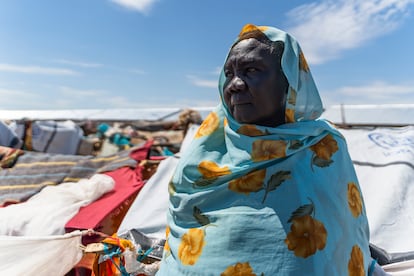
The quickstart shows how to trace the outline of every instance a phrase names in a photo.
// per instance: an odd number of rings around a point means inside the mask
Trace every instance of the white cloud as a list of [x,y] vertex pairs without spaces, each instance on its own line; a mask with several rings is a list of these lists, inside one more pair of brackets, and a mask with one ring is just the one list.
[[136,99],[126,97],[122,96],[107,96],[109,97],[101,98],[97,99],[97,104],[98,102],[100,106],[103,106],[107,108],[133,108],[145,106],[138,98]]
[[27,97],[33,97],[33,93],[32,93],[25,91],[12,89],[4,88],[0,88],[0,97],[2,102],[4,101],[11,100],[15,101],[17,99],[24,99]]
[[101,67],[104,65],[96,63],[92,63],[80,61],[73,61],[62,59],[57,59],[59,60],[55,60],[55,62],[63,64],[71,65],[76,66],[88,68],[94,68]]
[[366,42],[393,31],[401,24],[405,16],[408,14],[410,6],[414,0],[341,0],[335,1],[329,0],[325,0],[318,3],[316,2],[309,4],[302,5],[290,11],[288,16],[292,24],[288,31],[297,38],[304,51],[309,63],[320,64],[332,59],[337,58],[343,51],[358,47]]
[[414,93],[414,86],[404,85],[389,84],[385,82],[381,81],[377,81],[367,85],[356,87],[347,86],[339,89],[338,92],[344,95],[353,96],[359,96],[364,95],[372,97],[378,96],[385,97],[396,95],[401,95],[410,94]]
[[41,108],[47,106],[51,102],[43,101],[39,100],[39,94],[32,91],[31,92],[23,90],[6,88],[0,88],[0,109],[6,109],[4,110],[13,109],[28,109]]
[[143,75],[147,73],[143,70],[137,69],[132,69],[130,70],[129,71],[129,72],[140,75]]
[[[326,100],[325,102],[331,104],[337,104],[341,103],[348,104],[380,104],[401,103],[405,103],[414,101],[414,85],[393,84],[382,81],[377,81],[360,86],[348,86],[342,87],[334,91],[323,93]],[[332,95],[338,95],[334,98]]]
[[25,66],[9,64],[0,64],[0,71],[7,72],[21,73],[28,74],[32,74],[53,75],[78,75],[79,73],[75,71],[67,69],[57,68],[48,67],[32,66]]
[[[177,105],[175,106],[186,107],[213,107],[217,106],[220,101],[218,94],[217,93],[217,98],[212,100],[186,99],[185,98],[178,100],[175,104]],[[165,103],[164,105],[168,104],[169,103]]]
[[60,86],[59,89],[62,95],[67,96],[74,98],[87,98],[94,97],[99,98],[104,96],[107,95],[107,92],[103,90],[95,89],[80,89],[64,86]]
[[217,88],[218,86],[218,80],[208,80],[199,78],[195,76],[189,75],[187,77],[193,85],[200,87],[213,88]]
[[149,11],[153,5],[157,0],[110,0],[113,2],[128,9],[135,10],[141,12],[145,14],[149,12]]

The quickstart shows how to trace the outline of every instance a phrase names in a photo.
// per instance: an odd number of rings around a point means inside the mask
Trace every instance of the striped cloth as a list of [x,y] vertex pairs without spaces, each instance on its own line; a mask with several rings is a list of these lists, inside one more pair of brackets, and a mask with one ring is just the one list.
[[143,149],[147,150],[151,147],[152,143],[151,141],[143,145],[119,152],[109,156],[102,157],[73,155],[55,154],[25,151],[24,154],[18,157],[13,167],[0,169],[0,206],[10,202],[15,203],[22,202],[38,192],[44,187],[50,185],[56,185],[66,182],[76,182],[83,178],[88,178],[97,173],[112,171],[125,166],[135,167],[138,161],[134,157],[135,152]]

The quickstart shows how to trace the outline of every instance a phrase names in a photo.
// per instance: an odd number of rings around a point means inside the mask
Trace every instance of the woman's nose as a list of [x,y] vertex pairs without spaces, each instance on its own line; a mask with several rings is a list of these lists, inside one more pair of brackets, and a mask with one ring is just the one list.
[[246,86],[244,81],[238,76],[234,76],[234,77],[231,82],[230,86],[230,90],[233,91],[238,92],[236,91],[244,90]]

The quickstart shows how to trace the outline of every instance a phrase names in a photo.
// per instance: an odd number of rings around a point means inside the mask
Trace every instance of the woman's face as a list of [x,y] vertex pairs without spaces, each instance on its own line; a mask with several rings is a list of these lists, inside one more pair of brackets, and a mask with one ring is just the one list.
[[240,123],[254,124],[275,127],[285,122],[285,104],[288,85],[287,81],[281,69],[280,61],[276,54],[272,54],[270,50],[270,46],[261,42],[254,38],[239,41],[231,50],[224,66],[224,71],[226,78],[223,88],[223,98],[233,118]]

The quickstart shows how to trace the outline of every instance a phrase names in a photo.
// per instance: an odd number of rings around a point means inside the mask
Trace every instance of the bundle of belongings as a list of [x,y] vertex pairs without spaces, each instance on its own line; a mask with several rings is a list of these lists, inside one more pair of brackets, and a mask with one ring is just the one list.
[[[49,152],[27,149],[16,131],[3,125],[8,132],[9,137],[1,140],[0,154],[0,249],[2,260],[0,267],[0,275],[25,275],[29,273],[44,275],[119,275],[125,265],[123,255],[121,267],[110,260],[115,260],[117,255],[129,248],[131,254],[137,254],[141,257],[133,257],[134,262],[129,262],[129,269],[137,271],[144,269],[149,276],[155,273],[157,266],[149,264],[159,262],[163,250],[165,239],[149,237],[138,229],[130,229],[123,234],[116,233],[127,212],[139,193],[152,177],[163,160],[171,158],[175,159],[187,132],[194,127],[177,128],[177,122],[172,122],[173,129],[162,129],[168,123],[162,124],[155,123],[145,136],[141,135],[140,140],[106,154],[95,154],[85,155]],[[144,127],[148,128],[152,125],[148,123]],[[140,268],[141,263],[147,266]],[[14,139],[17,143],[9,143]],[[113,270],[113,274],[108,271]]]
[[[151,168],[146,165],[149,152],[153,141],[148,141],[144,145],[126,150],[107,157],[76,156],[72,155],[46,154],[12,149],[1,147],[0,151],[2,156],[2,168],[0,172],[1,189],[0,198],[0,217],[2,222],[0,226],[0,236],[2,234],[1,251],[5,255],[2,260],[7,260],[0,265],[0,271],[6,275],[23,275],[28,272],[39,271],[40,275],[63,275],[72,269],[81,258],[83,254],[80,246],[98,238],[93,236],[90,231],[84,231],[92,228],[92,233],[101,233],[107,235],[111,235],[116,232],[126,212],[149,177]],[[49,262],[60,255],[65,255],[70,260],[64,260],[65,264],[54,265]],[[16,256],[31,256],[19,259],[26,265],[20,265],[16,260]],[[38,256],[42,260],[36,260],[33,255]],[[45,250],[37,251],[45,245]],[[20,250],[20,254],[10,254],[15,252]],[[29,250],[34,253],[28,255]],[[47,248],[52,247],[52,252]],[[60,248],[60,252],[55,251]]]

